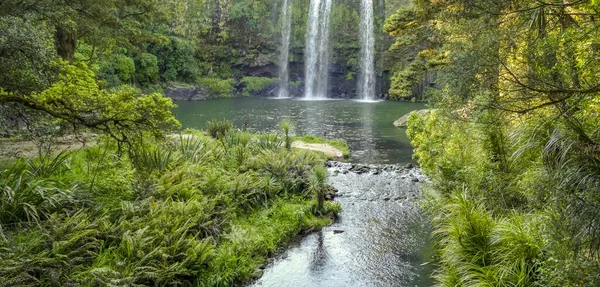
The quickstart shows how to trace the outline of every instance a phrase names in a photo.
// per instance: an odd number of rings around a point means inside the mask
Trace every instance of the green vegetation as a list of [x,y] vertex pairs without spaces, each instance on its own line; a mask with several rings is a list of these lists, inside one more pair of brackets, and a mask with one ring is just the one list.
[[207,121],[206,125],[206,129],[210,136],[216,139],[225,137],[225,135],[229,132],[230,132],[233,127],[233,122],[228,120],[221,121],[214,119]]
[[[85,62],[97,76],[102,88],[118,87],[123,84],[131,84],[147,89],[173,82],[195,84],[210,88],[213,97],[228,97],[237,96],[246,96],[267,86],[277,75],[277,48],[280,43],[281,26],[280,11],[283,1],[256,1],[244,0],[229,2],[225,1],[169,0],[165,1],[135,0],[131,1],[119,0],[102,3],[89,0],[60,1],[40,0],[34,5],[24,5],[21,0],[5,0],[0,7],[0,28],[4,37],[0,40],[2,64],[12,73],[0,76],[0,86],[6,89],[14,85],[31,88],[44,84],[44,79],[52,74],[51,62],[60,58],[67,61]],[[358,3],[343,1],[332,5],[331,32],[334,52],[332,62],[357,73],[359,7]],[[292,9],[292,33],[290,58],[292,62],[302,61],[309,1],[294,1]],[[302,77],[293,70],[291,80],[296,81]],[[376,11],[383,11],[383,7],[378,7]],[[381,26],[380,16],[377,27]],[[378,36],[383,37],[384,33],[380,32]]]
[[323,138],[312,135],[306,135],[304,136],[298,137],[298,136],[293,138],[294,141],[301,141],[307,143],[329,144],[342,152],[344,157],[348,157],[350,155],[350,151],[348,146],[346,142],[344,140],[334,139],[330,140],[324,139]]
[[[270,135],[249,135],[231,130],[217,140],[193,131],[166,141],[137,143],[127,154],[120,154],[115,140],[106,137],[95,147],[54,155],[47,153],[36,159],[19,159],[16,163],[6,164],[0,173],[2,196],[0,202],[0,279],[4,284],[23,286],[54,285],[60,286],[78,284],[89,286],[110,285],[165,285],[229,286],[247,281],[257,274],[255,269],[283,245],[303,230],[322,227],[330,223],[330,217],[318,217],[314,215],[339,211],[339,205],[310,200],[324,190],[323,160],[318,154],[303,150],[288,150],[280,146],[263,146],[258,138]],[[318,185],[313,185],[312,174],[320,173]]]
[[229,79],[207,78],[198,78],[197,82],[200,86],[205,87],[209,89],[213,97],[224,98],[230,98],[234,96],[234,91],[235,89],[233,85],[235,83],[234,79]]
[[261,91],[270,86],[274,84],[279,82],[278,78],[255,77],[244,77],[241,81],[245,86],[242,91],[242,96],[249,96]]
[[293,128],[293,125],[292,121],[288,120],[283,120],[279,125],[282,130],[283,130],[285,142],[285,146],[288,150],[291,149],[292,139],[290,133]]
[[435,110],[422,117],[414,113],[409,118],[407,131],[414,147],[414,156],[431,181],[426,187],[423,205],[431,215],[434,229],[437,269],[434,276],[440,286],[600,286],[600,221],[598,217],[600,169],[600,123],[598,116],[600,101],[598,53],[600,14],[597,1],[444,1],[417,1],[400,9],[386,21],[386,31],[397,38],[396,48],[410,50],[416,56],[407,68],[395,76],[397,95],[404,96],[425,73],[435,74],[435,86],[425,92]]

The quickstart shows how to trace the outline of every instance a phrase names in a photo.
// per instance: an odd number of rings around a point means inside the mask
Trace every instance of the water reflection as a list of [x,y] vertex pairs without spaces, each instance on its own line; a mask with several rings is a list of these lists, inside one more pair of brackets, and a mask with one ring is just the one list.
[[364,136],[360,143],[361,148],[359,150],[364,154],[356,156],[363,158],[369,158],[374,159],[379,158],[378,153],[379,152],[376,146],[375,140],[375,130],[374,105],[368,103],[360,105],[361,111],[361,117],[363,125],[362,131]]
[[[303,239],[299,246],[292,248],[286,252],[287,256],[267,268],[262,278],[252,286],[334,287],[361,286],[432,286],[429,277],[431,270],[422,264],[429,260],[428,242],[429,234],[428,221],[415,204],[415,200],[419,197],[418,183],[412,182],[410,173],[383,172],[378,175],[339,174],[330,178],[330,183],[338,189],[342,196],[338,198],[343,208],[340,218],[335,224]],[[345,232],[336,234],[334,230],[342,230]]]
[[311,260],[309,269],[311,270],[312,276],[319,277],[324,270],[324,268],[327,264],[328,254],[327,250],[325,248],[324,242],[324,238],[323,234],[319,232],[317,235],[317,241],[314,252],[313,252]]

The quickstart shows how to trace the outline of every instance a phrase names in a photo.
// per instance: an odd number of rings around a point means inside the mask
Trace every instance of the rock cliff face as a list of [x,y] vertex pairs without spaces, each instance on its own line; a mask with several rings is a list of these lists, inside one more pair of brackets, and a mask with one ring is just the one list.
[[211,91],[207,88],[197,85],[191,85],[173,82],[164,90],[164,94],[174,100],[179,101],[191,101],[204,100],[211,99]]
[[[360,72],[360,38],[359,34],[360,16],[360,0],[341,0],[335,2],[332,9],[330,29],[330,57],[328,95],[335,98],[357,98],[357,79]],[[307,14],[310,0],[295,1],[293,5],[292,36],[290,48],[289,66],[290,82],[295,83],[290,86],[290,94],[295,97],[302,97],[304,93],[304,83],[305,75],[304,60],[306,25],[306,19],[302,16]],[[384,70],[383,55],[390,43],[389,37],[381,31],[385,18],[385,4],[384,0],[375,1],[375,27],[377,51],[376,59],[377,75],[377,86],[376,90],[377,98],[386,98],[389,87],[389,73]],[[239,69],[246,75],[274,78],[278,78],[277,50],[270,56],[259,56],[253,63],[240,65]],[[273,89],[267,89],[266,93],[254,93],[258,96],[275,96],[268,92]]]
[[[219,30],[228,35],[224,41],[219,38],[202,38],[199,44],[202,48],[200,52],[201,73],[200,78],[210,78],[231,81],[231,90],[226,93],[219,91],[211,91],[211,87],[204,85],[200,81],[190,84],[169,84],[164,94],[176,100],[201,100],[217,97],[262,96],[277,97],[277,82],[258,89],[254,88],[249,91],[244,82],[244,77],[253,77],[278,79],[281,32],[281,24],[280,17],[282,0],[266,1],[259,4],[265,7],[262,12],[270,11],[269,16],[250,20],[251,16],[259,11],[253,11],[240,15],[244,9],[246,0],[234,3],[229,0],[206,0],[207,5],[213,5],[206,12],[213,14]],[[330,28],[330,61],[328,77],[328,96],[335,98],[357,98],[357,81],[360,71],[360,0],[335,0],[331,11]],[[304,82],[306,78],[304,65],[305,57],[307,18],[310,0],[292,1],[292,18],[288,68],[289,68],[290,95],[296,97],[304,97]],[[385,54],[391,42],[391,38],[383,32],[383,26],[386,16],[386,3],[382,0],[374,0],[376,47],[376,98],[387,98],[389,87],[389,63],[385,59]]]

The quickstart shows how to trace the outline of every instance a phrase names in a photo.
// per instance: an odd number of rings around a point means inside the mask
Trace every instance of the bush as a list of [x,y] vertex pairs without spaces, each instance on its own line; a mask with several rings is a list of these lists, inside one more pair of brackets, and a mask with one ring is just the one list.
[[217,138],[221,138],[225,136],[233,127],[233,122],[229,120],[224,120],[220,121],[215,119],[213,119],[206,122],[206,129],[210,136],[216,139]]
[[235,83],[234,79],[230,79],[208,78],[200,78],[196,80],[198,84],[207,88],[208,88],[215,97],[226,98],[230,98],[234,96],[234,83]]
[[142,53],[136,60],[136,65],[135,69],[136,73],[136,79],[141,85],[145,87],[155,83],[158,81],[159,77],[158,59],[155,55],[148,53]]
[[276,78],[258,77],[251,77],[250,76],[242,78],[241,82],[245,85],[242,91],[242,96],[248,96],[253,95],[258,92],[260,92],[271,85],[278,82],[280,80]]
[[285,138],[285,146],[288,150],[291,149],[292,138],[290,134],[291,130],[293,129],[293,125],[292,121],[288,120],[284,120],[279,123],[280,128],[283,130]]
[[[596,252],[595,247],[582,247],[598,238],[592,231],[596,222],[591,211],[595,207],[580,200],[597,191],[597,183],[590,173],[598,170],[595,162],[593,168],[576,166],[591,159],[590,153],[580,158],[572,157],[567,160],[569,151],[577,154],[583,149],[574,149],[577,137],[566,134],[560,125],[551,128],[550,123],[555,124],[553,113],[548,113],[547,117],[516,119],[508,128],[512,130],[510,153],[510,160],[502,160],[502,141],[497,138],[505,130],[493,130],[507,128],[506,124],[490,127],[481,123],[483,119],[490,120],[489,115],[484,112],[459,121],[453,120],[439,109],[423,116],[414,113],[409,117],[407,133],[414,148],[414,156],[431,181],[427,187],[423,206],[433,219],[438,265],[435,278],[443,286],[596,286],[599,281],[597,260],[587,256]],[[498,136],[490,138],[490,132]]]

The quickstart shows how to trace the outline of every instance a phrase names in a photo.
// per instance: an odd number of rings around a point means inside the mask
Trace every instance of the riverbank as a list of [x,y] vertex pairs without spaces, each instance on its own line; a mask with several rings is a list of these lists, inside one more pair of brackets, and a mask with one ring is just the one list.
[[1,190],[5,193],[0,203],[0,282],[10,285],[42,284],[47,285],[153,285],[173,284],[207,286],[240,284],[258,275],[258,267],[296,235],[308,230],[316,230],[330,224],[330,214],[339,212],[339,206],[327,201],[319,212],[310,190],[309,174],[324,163],[324,157],[312,151],[292,149],[288,150],[280,145],[268,145],[267,135],[255,134],[256,140],[244,141],[248,134],[231,130],[225,142],[205,136],[179,138],[133,146],[129,152],[121,151],[110,141],[100,141],[94,146],[36,158],[24,158],[3,166],[0,173]]

